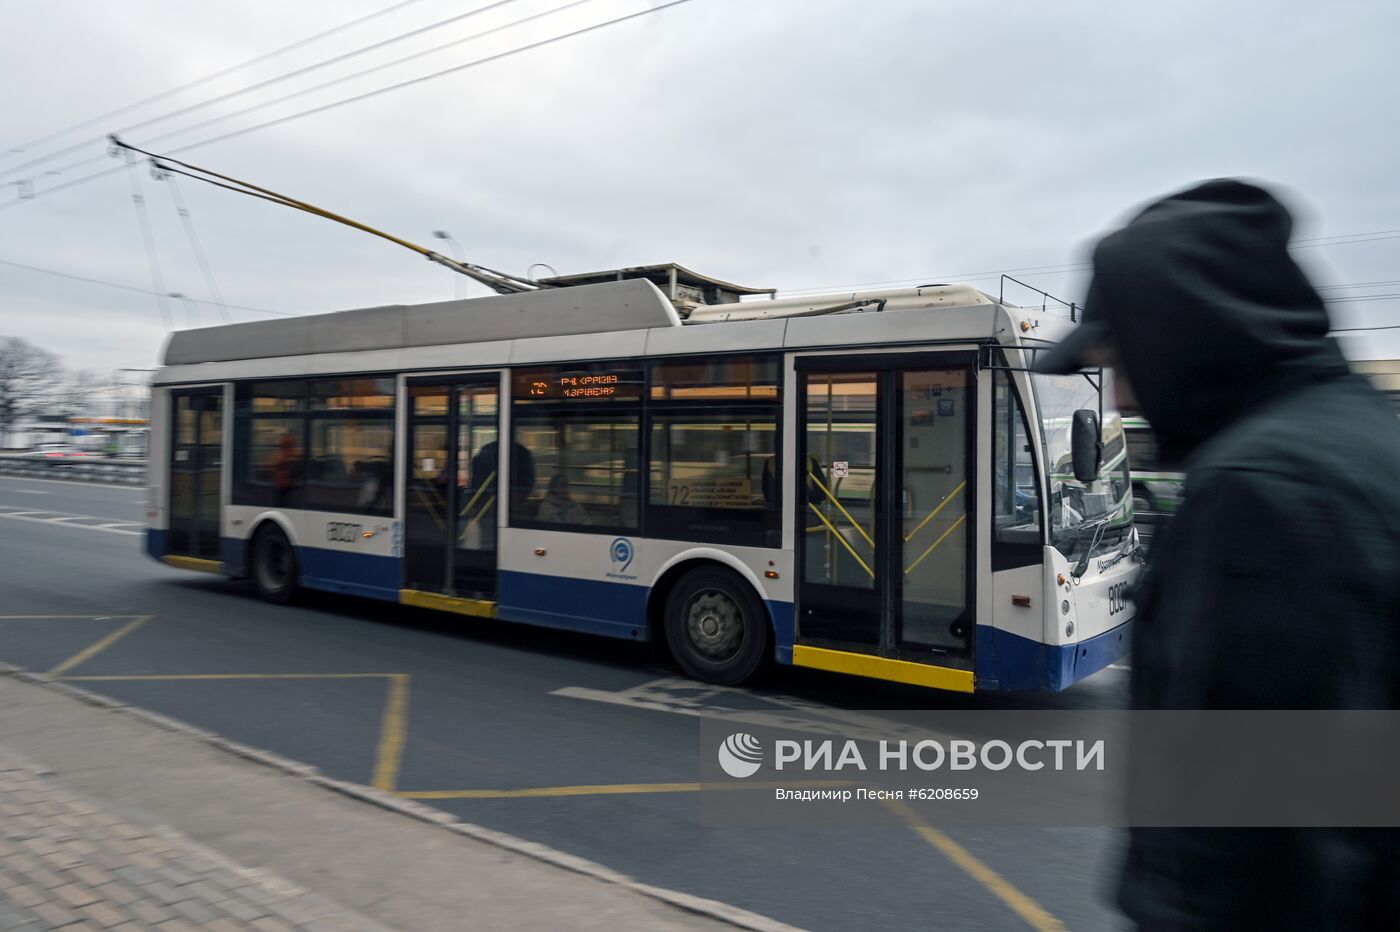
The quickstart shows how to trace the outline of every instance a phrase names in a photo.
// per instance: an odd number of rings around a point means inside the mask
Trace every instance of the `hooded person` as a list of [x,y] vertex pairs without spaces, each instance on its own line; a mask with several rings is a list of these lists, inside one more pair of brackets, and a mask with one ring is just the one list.
[[[1147,573],[1137,593],[1130,700],[1136,709],[1396,709],[1400,702],[1400,423],[1379,393],[1349,367],[1332,337],[1325,304],[1288,252],[1292,217],[1270,192],[1239,180],[1214,180],[1157,201],[1096,246],[1084,322],[1068,339],[1043,355],[1035,369],[1062,374],[1085,366],[1110,365],[1120,386],[1120,408],[1137,407],[1156,432],[1163,453],[1187,472],[1182,506],[1153,544]],[[1391,829],[1211,829],[1133,828],[1118,893],[1121,908],[1144,929],[1400,929],[1400,845]]]

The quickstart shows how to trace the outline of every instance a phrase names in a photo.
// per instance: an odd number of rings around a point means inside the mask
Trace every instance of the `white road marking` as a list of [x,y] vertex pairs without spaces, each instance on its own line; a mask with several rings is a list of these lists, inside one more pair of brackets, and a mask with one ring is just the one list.
[[57,484],[71,486],[78,486],[100,490],[118,490],[138,493],[144,496],[148,491],[148,487],[143,484],[139,485],[124,483],[107,483],[87,481],[39,478],[24,476],[12,476],[0,475],[0,482],[18,482],[28,484],[36,483]]
[[1131,671],[1132,667],[1128,665],[1120,664],[1109,664],[1107,668],[1118,670]]
[[[566,687],[552,691],[553,695],[676,714],[772,728],[873,741],[904,737],[920,740],[941,736],[936,732],[861,712],[828,707],[790,696],[760,694],[737,688],[705,685],[682,677],[667,677],[615,692],[584,687]],[[768,705],[773,710],[754,709],[754,705]]]
[[47,491],[28,489],[18,489],[13,491],[19,494],[26,494],[37,495],[52,494]]
[[[106,516],[75,515],[53,511],[24,511],[2,510],[7,506],[0,506],[0,518],[4,518],[63,527],[77,528],[114,534],[121,534],[139,537],[143,532],[139,530],[129,530],[124,527],[139,527],[139,522],[120,522]],[[67,523],[75,520],[82,520],[108,522],[108,524],[75,524]],[[52,515],[55,517],[35,517],[35,515]]]

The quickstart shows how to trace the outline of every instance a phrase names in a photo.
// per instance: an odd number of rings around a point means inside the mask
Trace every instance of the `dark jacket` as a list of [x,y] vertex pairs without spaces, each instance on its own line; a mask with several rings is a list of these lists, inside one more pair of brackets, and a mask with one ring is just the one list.
[[[1400,703],[1400,422],[1377,392],[1349,369],[1331,337],[1325,305],[1286,250],[1292,219],[1268,192],[1240,182],[1218,180],[1156,203],[1097,246],[1088,307],[1104,316],[1121,364],[1166,456],[1181,462],[1187,473],[1183,505],[1151,549],[1148,574],[1139,591],[1132,657],[1132,703],[1139,709],[1396,709]],[[1134,829],[1118,897],[1128,915],[1147,929],[1400,929],[1400,860],[1393,831],[1322,830]]]

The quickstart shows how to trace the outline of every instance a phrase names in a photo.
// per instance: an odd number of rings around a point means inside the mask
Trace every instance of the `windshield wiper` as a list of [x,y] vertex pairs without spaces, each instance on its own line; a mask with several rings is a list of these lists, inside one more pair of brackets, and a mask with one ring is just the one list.
[[1077,564],[1071,572],[1073,578],[1080,579],[1087,571],[1094,548],[1101,542],[1105,530],[1112,520],[1112,515],[1106,515],[1092,522],[1087,522],[1080,526],[1079,533],[1076,537],[1076,544],[1083,533],[1092,527],[1094,535]]

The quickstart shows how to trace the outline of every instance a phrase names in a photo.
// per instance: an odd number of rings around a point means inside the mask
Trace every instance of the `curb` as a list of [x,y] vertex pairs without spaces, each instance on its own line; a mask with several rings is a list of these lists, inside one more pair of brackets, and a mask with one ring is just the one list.
[[449,813],[372,787],[327,777],[315,767],[227,739],[215,733],[140,707],[133,706],[10,664],[0,663],[0,675],[41,686],[92,706],[134,717],[164,730],[191,737],[227,753],[298,778],[331,791],[560,868],[617,886],[685,911],[752,932],[801,932],[797,927],[721,902],[643,883],[603,865],[544,845],[471,823],[461,821]]

